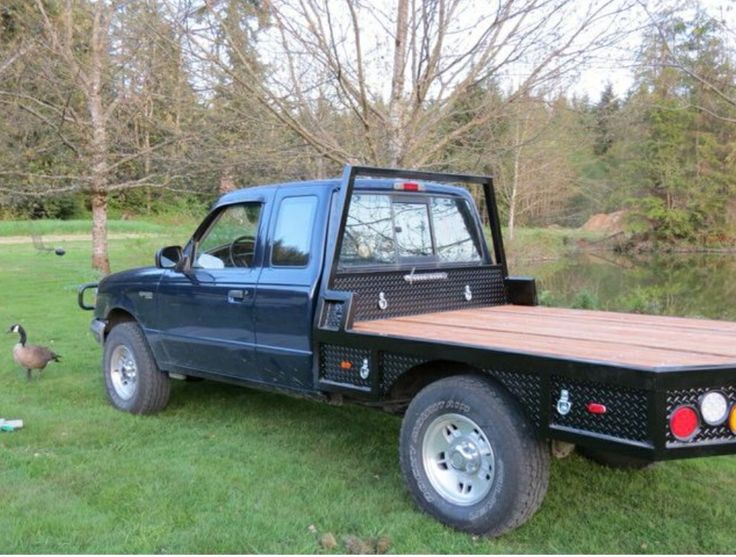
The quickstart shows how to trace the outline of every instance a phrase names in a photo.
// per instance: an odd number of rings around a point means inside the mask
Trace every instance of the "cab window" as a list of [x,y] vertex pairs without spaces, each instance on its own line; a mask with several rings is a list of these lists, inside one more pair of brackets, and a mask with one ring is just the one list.
[[226,207],[217,216],[206,232],[197,243],[193,267],[207,269],[248,268],[253,266],[258,228],[261,216],[262,204],[258,203],[246,203]]
[[271,266],[288,267],[304,267],[309,263],[312,233],[318,198],[314,196],[295,196],[284,198],[280,204],[274,234],[271,257]]

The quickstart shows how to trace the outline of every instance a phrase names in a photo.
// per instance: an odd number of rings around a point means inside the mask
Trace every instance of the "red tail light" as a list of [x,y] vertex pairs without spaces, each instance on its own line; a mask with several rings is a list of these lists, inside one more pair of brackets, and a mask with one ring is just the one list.
[[698,432],[700,425],[699,416],[695,408],[691,406],[680,406],[673,411],[670,417],[669,423],[671,432],[675,438],[681,441],[689,441]]

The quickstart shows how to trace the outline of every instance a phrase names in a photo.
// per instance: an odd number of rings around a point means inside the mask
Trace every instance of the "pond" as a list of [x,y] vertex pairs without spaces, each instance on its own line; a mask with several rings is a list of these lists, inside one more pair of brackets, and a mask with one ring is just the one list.
[[625,256],[609,253],[584,253],[558,260],[539,262],[519,261],[510,266],[511,275],[528,275],[536,277],[540,303],[545,305],[719,319],[736,321],[736,257],[732,254],[657,254]]

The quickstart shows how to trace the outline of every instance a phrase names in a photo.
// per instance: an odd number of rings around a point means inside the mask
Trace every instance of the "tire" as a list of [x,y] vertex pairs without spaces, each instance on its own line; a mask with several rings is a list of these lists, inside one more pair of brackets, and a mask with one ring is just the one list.
[[115,326],[105,340],[103,362],[103,372],[108,399],[112,405],[121,410],[135,414],[149,414],[158,412],[167,406],[170,392],[170,381],[168,376],[159,370],[149,346],[139,326],[133,322],[125,322]]
[[523,524],[534,514],[541,504],[547,491],[549,476],[549,450],[545,442],[539,439],[515,399],[505,390],[488,379],[474,375],[460,375],[436,381],[419,392],[410,403],[402,423],[400,438],[400,460],[404,479],[413,498],[420,508],[446,525],[467,532],[494,537],[499,536]]
[[647,469],[653,467],[655,463],[651,461],[635,457],[583,447],[578,447],[578,452],[587,459],[597,463],[614,469],[618,469],[634,471]]

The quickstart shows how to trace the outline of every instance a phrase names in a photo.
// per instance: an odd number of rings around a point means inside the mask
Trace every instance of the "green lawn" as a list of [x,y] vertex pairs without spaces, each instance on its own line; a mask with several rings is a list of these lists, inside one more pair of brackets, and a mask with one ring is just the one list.
[[[56,235],[79,234],[91,234],[91,222],[87,220],[65,220],[45,219],[43,220],[0,221],[0,237],[5,236]],[[165,234],[170,233],[172,229],[178,232],[183,233],[192,231],[196,223],[188,216],[177,218],[173,216],[154,217],[143,220],[108,220],[108,229],[111,234],[125,233],[148,234]]]
[[[41,378],[28,383],[10,358],[15,336],[0,336],[0,417],[25,419],[26,429],[0,435],[0,553],[311,553],[323,551],[318,539],[329,531],[339,542],[333,552],[347,552],[359,540],[389,539],[391,553],[581,553],[662,553],[733,552],[735,548],[731,513],[736,485],[736,459],[727,457],[667,463],[641,473],[615,471],[596,466],[575,455],[552,464],[550,491],[540,512],[522,528],[498,540],[479,539],[447,528],[416,510],[402,484],[397,457],[399,419],[360,407],[336,407],[209,382],[175,383],[168,409],[155,417],[138,417],[116,411],[106,402],[100,370],[100,350],[86,329],[91,315],[76,308],[76,285],[96,277],[89,269],[89,242],[66,242],[66,257],[37,253],[31,245],[0,245],[0,326],[21,322],[28,330],[30,341],[48,344],[65,357],[61,364],[52,364]],[[115,270],[150,262],[157,246],[185,241],[185,235],[178,233],[168,237],[113,241],[111,259]]]
[[513,240],[509,240],[508,228],[503,228],[502,233],[510,266],[513,268],[515,263],[525,261],[533,261],[552,260],[564,257],[568,254],[577,251],[580,243],[594,244],[605,237],[601,233],[587,232],[579,229],[563,228],[515,228]]

